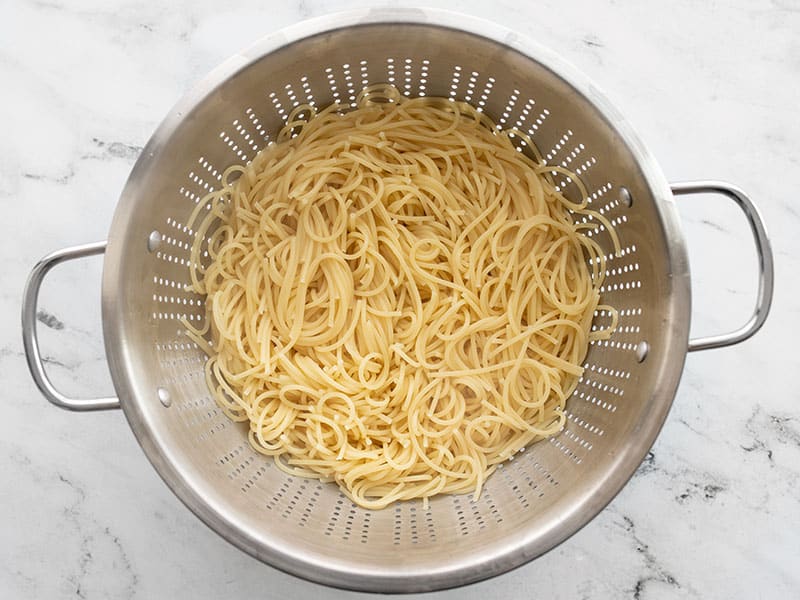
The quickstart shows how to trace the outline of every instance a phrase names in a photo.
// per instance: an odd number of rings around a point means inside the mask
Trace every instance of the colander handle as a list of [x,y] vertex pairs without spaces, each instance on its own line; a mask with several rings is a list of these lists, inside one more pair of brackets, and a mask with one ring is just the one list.
[[105,251],[106,242],[102,241],[58,250],[42,258],[31,271],[25,287],[22,306],[22,322],[23,344],[29,369],[38,388],[51,403],[61,408],[77,411],[86,411],[119,408],[119,400],[114,397],[86,399],[70,398],[57,390],[47,376],[39,347],[36,323],[39,292],[44,277],[53,267],[65,261],[101,254]]
[[720,181],[690,181],[670,184],[674,195],[680,195],[717,193],[734,201],[745,214],[753,234],[758,257],[759,271],[759,279],[756,306],[750,319],[740,328],[728,333],[689,340],[688,351],[693,351],[724,347],[741,342],[749,338],[761,328],[767,317],[771,306],[774,283],[774,267],[772,249],[762,217],[759,211],[744,191],[732,184]]

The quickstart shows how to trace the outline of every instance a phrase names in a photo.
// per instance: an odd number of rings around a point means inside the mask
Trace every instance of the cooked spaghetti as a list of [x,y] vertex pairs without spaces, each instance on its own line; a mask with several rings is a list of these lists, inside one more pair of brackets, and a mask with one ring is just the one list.
[[262,150],[250,163],[225,170],[222,187],[199,202],[188,227],[195,229],[190,266],[193,289],[206,297],[206,320],[202,330],[185,323],[191,336],[207,352],[206,377],[216,402],[231,419],[249,423],[249,442],[290,474],[335,481],[354,503],[373,510],[397,501],[451,493],[478,493],[493,470],[527,445],[558,432],[565,422],[565,403],[577,384],[590,340],[609,337],[617,317],[607,329],[591,331],[605,269],[604,254],[588,230],[604,228],[618,248],[614,230],[602,215],[587,208],[587,193],[579,178],[562,167],[546,164],[527,135],[515,130],[501,130],[484,114],[470,105],[441,98],[404,98],[393,86],[379,85],[364,89],[355,107],[334,105],[318,112],[308,104],[295,108],[275,143]]

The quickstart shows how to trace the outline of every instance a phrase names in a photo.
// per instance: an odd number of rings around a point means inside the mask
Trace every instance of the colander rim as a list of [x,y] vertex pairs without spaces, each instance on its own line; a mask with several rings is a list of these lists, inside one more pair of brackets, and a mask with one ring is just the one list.
[[[209,73],[173,107],[151,137],[134,166],[119,201],[111,226],[104,265],[102,292],[103,330],[111,375],[129,425],[156,471],[180,500],[209,527],[238,548],[280,570],[314,582],[356,591],[421,592],[457,587],[499,575],[524,564],[559,545],[593,519],[621,491],[649,450],[664,423],[676,391],[686,354],[689,327],[690,297],[688,262],[679,221],[670,190],[659,166],[632,128],[589,78],[550,50],[502,25],[451,11],[426,9],[359,9],[335,13],[300,22],[270,34],[231,57]],[[129,316],[118,295],[118,278],[125,256],[123,241],[128,222],[136,208],[137,187],[164,143],[172,136],[184,117],[230,77],[266,55],[306,38],[345,28],[389,23],[431,26],[457,30],[502,44],[545,66],[570,85],[598,110],[627,146],[657,200],[656,207],[668,240],[669,264],[673,266],[671,300],[675,313],[686,317],[675,323],[669,346],[670,361],[664,363],[659,388],[653,392],[651,410],[640,425],[637,441],[618,455],[600,489],[587,489],[582,511],[570,515],[544,535],[524,532],[504,545],[504,550],[439,571],[370,571],[341,568],[309,560],[308,556],[286,554],[285,549],[266,547],[209,497],[201,496],[190,482],[194,474],[172,457],[169,446],[156,435],[140,405],[141,399],[151,393],[135,380],[128,366],[132,361],[133,347],[121,333]]]

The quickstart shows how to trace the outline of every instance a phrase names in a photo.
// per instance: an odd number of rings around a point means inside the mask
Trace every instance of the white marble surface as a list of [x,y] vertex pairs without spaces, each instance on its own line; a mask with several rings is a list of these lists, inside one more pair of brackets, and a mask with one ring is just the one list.
[[[737,0],[728,2],[540,1],[535,3],[452,1],[432,4],[490,18],[540,40],[587,72],[633,122],[672,180],[709,177],[732,180],[750,192],[764,212],[775,248],[777,281],[773,315],[757,338],[734,348],[690,355],[669,421],[636,477],[601,515],[569,541],[534,563],[491,581],[439,595],[435,598],[797,598],[800,594],[800,368],[794,341],[800,326],[800,195],[800,118],[800,1]],[[21,290],[28,271],[42,254],[62,246],[104,238],[126,174],[157,123],[182,93],[217,63],[261,35],[301,19],[366,3],[306,0],[285,3],[182,1],[168,3],[86,0],[6,0],[0,4],[0,202],[7,221],[0,238],[0,370],[3,391],[0,436],[0,598],[305,598],[358,596],[309,584],[266,567],[228,545],[205,527],[167,490],[142,454],[121,413],[70,414],[49,406],[32,384],[22,355],[19,320]],[[755,259],[743,217],[721,200],[689,198],[680,201],[694,275],[694,332],[711,334],[736,325],[746,317],[755,294]],[[69,265],[54,273],[43,288],[43,344],[53,378],[67,391],[84,394],[113,392],[103,357],[98,300],[101,259]]]

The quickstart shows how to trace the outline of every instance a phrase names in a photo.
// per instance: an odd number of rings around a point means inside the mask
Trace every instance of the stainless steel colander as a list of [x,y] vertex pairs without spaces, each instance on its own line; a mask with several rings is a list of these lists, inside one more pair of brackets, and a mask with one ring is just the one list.
[[[107,242],[62,250],[45,257],[32,271],[23,305],[23,335],[31,373],[48,400],[63,408],[86,410],[122,407],[143,449],[166,483],[197,516],[231,543],[265,562],[299,576],[334,586],[387,592],[432,590],[474,582],[511,569],[551,549],[589,521],[618,493],[650,448],[668,413],[688,351],[734,344],[752,335],[765,320],[772,296],[773,269],[770,246],[758,211],[738,188],[718,181],[668,185],[658,166],[625,121],[588,80],[546,50],[508,30],[486,22],[437,11],[362,11],[309,21],[272,35],[217,68],[173,109],[145,147],[121,196]],[[203,320],[203,299],[186,290],[191,232],[184,223],[204,194],[220,185],[220,175],[227,166],[249,160],[275,136],[293,106],[304,103],[352,102],[365,84],[389,81],[408,96],[435,95],[467,101],[487,112],[499,125],[526,130],[549,160],[577,172],[591,193],[591,204],[615,224],[623,247],[620,257],[609,253],[603,301],[620,309],[619,328],[610,340],[592,343],[580,384],[568,404],[568,422],[560,435],[534,445],[502,466],[488,481],[478,501],[469,496],[436,496],[425,509],[420,502],[407,502],[376,512],[355,507],[334,485],[290,477],[249,447],[244,428],[227,420],[211,399],[203,377],[204,354],[185,335],[179,319]],[[754,234],[761,269],[756,310],[748,323],[734,333],[689,341],[690,284],[687,258],[673,195],[714,191],[732,199],[744,210]],[[59,262],[105,251],[102,298],[105,345],[118,399],[70,399],[58,392],[47,379],[38,349],[35,320],[38,290],[45,273]],[[601,326],[609,316],[598,313],[596,323]]]

